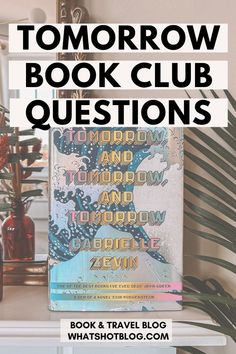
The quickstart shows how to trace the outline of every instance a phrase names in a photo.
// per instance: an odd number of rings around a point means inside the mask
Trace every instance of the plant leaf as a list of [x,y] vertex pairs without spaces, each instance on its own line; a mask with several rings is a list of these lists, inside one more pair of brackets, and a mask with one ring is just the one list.
[[13,173],[7,172],[0,172],[0,179],[4,179],[11,180],[14,175]]
[[[200,144],[191,138],[185,135],[185,139],[188,141],[201,152],[214,162],[217,164],[222,163],[222,160],[222,159],[227,161],[234,166],[236,166],[236,161],[235,156],[234,156],[226,149],[224,147],[209,136],[204,133],[200,130],[193,127],[192,131],[195,135],[207,145],[214,151],[218,153],[218,154],[223,158],[221,159],[217,157],[217,155],[212,152],[208,149],[205,148]],[[223,163],[227,166],[230,166],[225,163]],[[232,169],[234,172],[236,171]]]
[[234,226],[220,218],[204,209],[199,207],[192,203],[186,200],[185,199],[185,204],[192,210],[199,215],[204,218],[208,221],[212,221],[214,222],[216,227],[223,228],[224,228],[225,231],[228,231],[228,235],[230,235],[230,240],[235,243],[235,239],[234,235],[236,234],[236,229]]
[[214,287],[214,291],[218,291],[216,292],[224,296],[228,296],[229,298],[233,299],[232,295],[225,291],[221,284],[215,279],[213,278],[209,278],[204,281],[204,283],[208,286],[210,285]]
[[190,307],[200,310],[207,314],[215,321],[220,324],[221,323],[221,319],[219,319],[218,315],[211,309],[208,303],[203,303],[195,301],[183,301],[182,304],[183,306]]
[[231,251],[236,253],[236,244],[235,244],[220,237],[209,233],[193,229],[189,228],[186,225],[185,228],[194,234],[208,240],[216,243],[230,250]]
[[189,346],[176,346],[173,348],[179,349],[188,353],[195,354],[206,354],[206,353],[196,348]]
[[22,153],[20,154],[20,158],[23,160],[27,159],[30,160],[37,160],[42,158],[42,154],[40,153],[32,152],[30,153]]
[[7,211],[5,212],[9,211],[13,211],[11,204],[5,203],[0,203],[0,212],[4,212]]
[[191,160],[194,162],[204,170],[206,171],[223,185],[232,193],[236,194],[236,185],[232,182],[224,175],[211,165],[202,159],[193,154],[188,152],[189,151],[185,151],[185,155]]
[[37,179],[24,179],[26,180],[21,180],[21,183],[24,184],[36,184],[45,183],[45,181]]
[[[222,288],[218,282],[213,279],[208,279],[207,281],[203,281],[193,276],[184,276],[184,291],[192,293],[214,295],[221,295],[228,298],[230,300],[236,300]],[[234,323],[232,316],[234,317],[235,308],[221,303],[202,299],[201,302],[208,309],[207,313],[211,312],[210,315],[216,322],[223,326],[232,327],[232,323]],[[186,288],[186,284],[192,288],[187,287]]]
[[203,328],[217,332],[218,332],[231,337],[235,342],[236,340],[236,330],[221,326],[208,324],[201,323],[197,322],[187,321],[176,321],[174,322],[180,323],[187,324]]
[[[233,328],[232,324],[233,322],[231,318],[231,314],[236,309],[231,306],[226,305],[221,303],[202,299],[203,300],[199,300],[203,305],[207,307],[208,311],[207,312],[216,322],[223,326],[229,327]],[[184,284],[187,282],[192,287],[194,287],[194,290],[184,287],[184,291],[187,291],[191,293],[196,293],[195,289],[197,289],[197,293],[203,294],[214,295],[219,295],[218,289],[212,287],[213,284],[211,280],[210,286],[204,281],[192,276],[184,276]],[[233,300],[232,296],[229,296],[227,292],[221,292],[223,296],[229,298],[229,300]]]
[[13,133],[14,129],[14,128],[8,126],[4,126],[0,128],[0,134],[9,134]]
[[[224,289],[220,283],[215,279],[209,278],[211,279],[206,279],[204,282],[208,287],[213,288],[213,291],[218,294],[223,296],[227,296],[229,298],[233,299],[233,297],[226,291]],[[236,310],[235,308],[230,306],[226,306],[220,305],[218,303],[218,306],[221,310],[227,317],[232,323],[235,327],[236,325]]]
[[216,185],[211,182],[205,178],[190,171],[185,169],[185,175],[205,188],[215,195],[234,208],[236,208],[236,202],[235,198],[233,198],[227,193]]
[[[184,283],[186,283],[186,282],[198,290],[198,291],[205,292],[213,294],[220,291],[224,296],[227,296],[232,299],[234,298],[231,295],[224,291],[223,287],[214,279],[211,278],[203,281],[198,278],[194,276],[184,276]],[[214,289],[211,288],[213,287],[209,287],[208,283],[209,281],[212,286],[214,283]],[[217,287],[216,285],[217,283]]]
[[233,96],[232,96],[228,90],[224,90],[224,92],[230,103],[236,112],[236,101]]
[[8,139],[8,143],[9,145],[13,145],[13,146],[17,143],[18,139],[16,136],[12,135],[10,135]]
[[208,256],[198,255],[196,255],[192,256],[200,260],[212,263],[222,267],[236,274],[236,265],[233,264],[229,262],[222,259],[217,258]]
[[25,140],[20,141],[19,144],[21,146],[30,146],[35,145],[39,143],[40,143],[40,139],[39,139],[35,137],[36,138],[33,138]]
[[[233,128],[232,125],[229,124],[228,127],[224,128],[226,129],[221,129],[224,130],[222,131],[227,133],[231,136],[232,136],[235,141],[233,146],[235,146],[236,140],[236,128]],[[215,129],[217,129],[216,127]]]
[[[232,127],[234,132],[235,132],[236,124],[236,117],[232,114],[230,110],[228,110],[228,113],[229,125],[230,123]],[[235,139],[235,135],[234,133],[234,137]],[[226,127],[225,129],[227,129]]]
[[235,237],[233,236],[231,231],[226,229],[225,228],[218,225],[216,226],[215,222],[210,220],[208,220],[203,217],[193,214],[186,212],[185,213],[185,214],[196,222],[220,234],[227,239],[233,242],[235,242]]
[[201,94],[203,98],[207,98],[207,97],[203,90],[199,90],[199,91]]
[[214,295],[205,293],[193,293],[184,291],[180,293],[177,294],[183,295],[183,296],[200,300],[210,301],[216,303],[221,303],[225,305],[229,305],[236,308],[236,300],[225,296]]
[[225,130],[221,128],[212,128],[213,131],[222,139],[228,144],[232,147],[235,146],[236,141],[235,138],[235,133],[233,133],[235,129],[236,128],[226,128]]
[[[228,115],[229,121],[232,125],[236,126],[236,123],[235,118],[231,112],[232,111],[228,110]],[[231,97],[233,101],[234,99],[229,93],[228,91],[224,91],[225,94],[229,100],[230,101]],[[211,90],[211,92],[214,98],[219,98],[219,97],[215,91],[213,90]],[[232,103],[231,104],[233,107]],[[227,95],[229,94],[229,96]]]
[[225,215],[229,218],[235,221],[236,221],[236,212],[231,209],[224,204],[220,202],[220,201],[205,193],[193,187],[186,183],[184,185],[187,190],[197,197],[202,200],[207,204],[211,206],[218,211],[219,211]]
[[32,129],[28,129],[26,130],[21,130],[19,133],[20,136],[35,135],[35,131]]
[[36,172],[40,172],[45,168],[43,167],[35,166],[37,167],[23,167],[23,171]]
[[34,197],[41,196],[44,194],[42,194],[42,190],[40,189],[36,189],[34,190],[33,190],[22,192],[22,194],[21,194],[23,198],[28,197],[26,198],[30,197]]
[[19,155],[14,153],[10,153],[9,155],[8,153],[8,163],[15,163],[20,160],[20,156]]
[[[185,184],[185,189],[199,199],[214,209],[210,213],[207,208],[200,207],[185,199],[186,206],[191,209],[194,213],[186,211],[186,215],[199,224],[217,233],[213,235],[209,232],[186,228],[196,235],[220,245],[236,253],[236,228],[232,222],[225,221],[224,216],[233,221],[236,222],[236,201],[235,197],[236,193],[236,159],[234,154],[236,143],[236,117],[231,108],[228,111],[228,121],[229,123],[227,128],[212,128],[215,136],[209,136],[200,129],[191,129],[195,137],[190,136],[186,136],[185,140],[195,148],[194,153],[186,151],[185,155],[205,172],[210,176],[202,177],[200,170],[199,175],[187,170],[185,172],[186,177],[198,184],[197,188],[188,183]],[[209,314],[220,326],[204,324],[197,322],[180,321],[186,323],[213,330],[231,336],[236,342],[236,301],[222,286],[216,279],[208,279],[204,281],[192,276],[188,276],[184,278],[184,288],[183,295],[188,298],[196,299],[196,301],[186,301],[182,303],[186,306],[197,308]],[[224,268],[236,274],[236,265],[224,259],[203,255],[196,255],[195,258]],[[232,95],[226,90],[224,92],[235,112],[236,111],[236,101]],[[214,90],[210,90],[214,98],[220,98]],[[212,177],[222,185],[216,185],[209,177]],[[202,97],[207,98],[206,94],[201,90]],[[198,188],[200,184],[205,190]],[[200,158],[197,152],[201,153]],[[195,138],[201,139],[196,141]]]

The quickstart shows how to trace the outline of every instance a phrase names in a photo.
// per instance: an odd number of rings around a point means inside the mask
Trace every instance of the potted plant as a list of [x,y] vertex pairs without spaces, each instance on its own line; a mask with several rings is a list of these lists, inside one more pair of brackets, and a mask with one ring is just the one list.
[[33,260],[35,252],[35,230],[33,221],[27,213],[33,197],[42,195],[42,189],[36,189],[24,190],[25,184],[36,185],[43,181],[31,178],[33,172],[40,172],[43,168],[33,166],[34,162],[43,156],[40,152],[41,146],[41,140],[33,136],[35,131],[31,129],[23,130],[9,126],[8,111],[2,106],[0,106],[0,196],[1,200],[0,204],[0,208],[2,223],[2,239],[4,254],[4,260]]
[[[193,226],[186,225],[186,230],[197,237],[207,240],[227,250],[234,256],[236,253],[236,229],[235,225],[236,217],[236,202],[235,198],[236,192],[236,161],[235,157],[236,137],[236,100],[228,91],[224,91],[231,107],[229,111],[229,124],[227,128],[212,128],[211,135],[206,134],[202,129],[191,129],[191,136],[189,133],[185,134],[185,140],[186,144],[185,153],[186,162],[185,173],[185,187],[186,195],[185,202],[186,212],[185,210],[186,220],[191,220]],[[236,300],[227,287],[219,280],[216,267],[216,276],[202,279],[192,275],[186,275],[184,278],[184,293],[185,297],[184,306],[198,309],[208,314],[216,324],[208,324],[197,322],[186,322],[193,325],[219,332],[230,337],[236,342]],[[192,255],[195,259],[212,264],[217,267],[220,267],[236,275],[236,267],[235,262],[215,256],[201,255]],[[188,347],[183,347],[183,351],[195,354],[205,354],[197,348]],[[194,163],[201,170],[194,172],[188,166],[188,162]],[[194,196],[198,202],[194,204],[190,196]],[[214,98],[218,98],[216,91],[211,91]],[[202,96],[206,98],[205,93],[201,91]]]

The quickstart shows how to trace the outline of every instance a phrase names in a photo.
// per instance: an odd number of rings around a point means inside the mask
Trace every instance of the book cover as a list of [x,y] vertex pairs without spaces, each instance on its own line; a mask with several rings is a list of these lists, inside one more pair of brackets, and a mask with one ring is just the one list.
[[183,129],[151,128],[85,128],[59,129],[53,128],[50,134],[50,207],[49,230],[49,295],[50,309],[57,311],[142,311],[175,310],[181,309],[181,296],[177,293],[182,290],[181,278],[182,274],[183,193]]

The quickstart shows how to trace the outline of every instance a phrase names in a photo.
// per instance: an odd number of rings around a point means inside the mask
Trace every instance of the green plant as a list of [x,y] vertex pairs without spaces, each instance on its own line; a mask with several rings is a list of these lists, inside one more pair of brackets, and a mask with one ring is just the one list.
[[[197,153],[190,152],[186,147],[185,153],[185,157],[194,164],[198,166],[199,173],[195,173],[188,168],[185,169],[185,189],[187,196],[185,200],[186,212],[185,210],[186,219],[192,220],[194,227],[186,227],[186,230],[196,236],[207,240],[227,249],[234,255],[236,254],[236,228],[234,224],[236,220],[236,116],[236,101],[228,91],[224,91],[225,96],[227,97],[231,108],[228,113],[229,119],[229,124],[227,128],[212,128],[210,134],[206,134],[205,130],[197,129],[191,129],[191,134],[186,134],[185,140]],[[200,279],[194,276],[184,276],[184,290],[185,300],[182,305],[199,309],[208,314],[216,323],[216,325],[210,325],[192,322],[187,323],[216,331],[229,336],[236,342],[236,300],[224,287],[217,278],[213,279]],[[194,258],[203,262],[208,262],[225,269],[234,274],[236,273],[236,264],[224,259],[219,258],[206,255],[193,255]],[[202,353],[197,348],[187,347],[184,350],[191,353]],[[201,206],[194,204],[191,200],[190,196],[194,196],[199,201],[201,201]],[[219,98],[215,91],[210,91],[214,98]],[[206,98],[205,92],[201,91],[201,95]]]
[[[8,110],[1,105],[0,106],[0,213],[7,213],[16,209],[22,205],[26,211],[33,197],[42,195],[42,189],[35,189],[24,191],[23,188],[24,184],[36,185],[42,182],[41,180],[30,178],[33,172],[40,172],[43,168],[33,166],[35,161],[41,159],[42,155],[40,152],[41,146],[41,140],[33,136],[35,131],[31,129],[25,130],[21,130],[17,128],[9,126]],[[3,214],[0,218],[4,219]]]

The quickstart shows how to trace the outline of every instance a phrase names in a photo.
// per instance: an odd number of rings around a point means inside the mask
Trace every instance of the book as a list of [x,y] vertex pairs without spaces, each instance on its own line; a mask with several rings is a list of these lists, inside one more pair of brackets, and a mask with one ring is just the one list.
[[152,311],[181,309],[182,273],[183,197],[183,131],[179,128],[125,128],[78,128],[64,129],[52,128],[50,134],[50,205],[49,228],[49,309],[56,311]]

